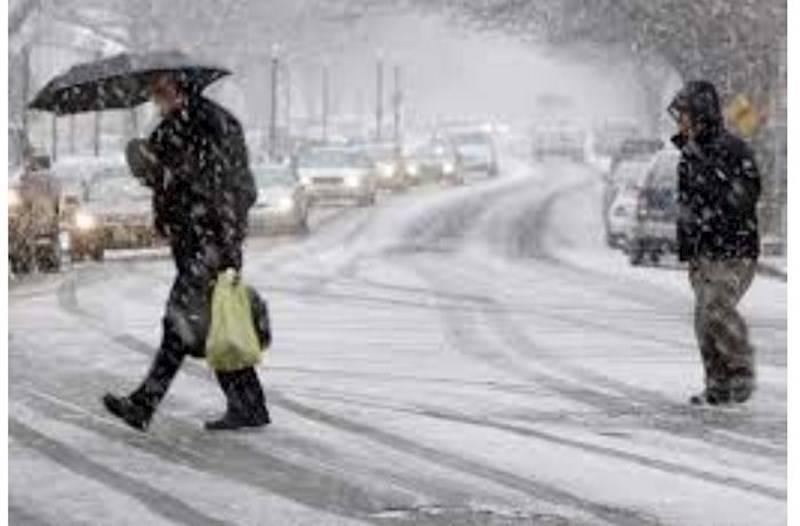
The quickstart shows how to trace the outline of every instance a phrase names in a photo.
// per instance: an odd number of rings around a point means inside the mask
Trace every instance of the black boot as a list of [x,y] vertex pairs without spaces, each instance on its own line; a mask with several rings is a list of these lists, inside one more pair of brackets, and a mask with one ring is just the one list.
[[263,392],[254,369],[249,368],[239,371],[217,373],[218,380],[227,398],[227,410],[224,416],[217,420],[205,422],[206,430],[233,430],[247,427],[252,428],[261,427],[270,423],[270,417],[265,405]]
[[131,398],[123,396],[117,396],[110,393],[106,393],[102,400],[107,410],[115,416],[121,419],[130,426],[140,431],[146,431],[149,425],[152,415],[152,410],[142,405],[135,403]]
[[693,405],[710,405],[714,406],[722,404],[728,404],[731,398],[729,390],[715,389],[708,388],[703,391],[695,395],[691,396],[689,402]]
[[733,377],[730,382],[730,392],[732,400],[737,403],[745,403],[751,396],[755,388],[755,382],[752,375],[742,374],[744,375],[738,375]]

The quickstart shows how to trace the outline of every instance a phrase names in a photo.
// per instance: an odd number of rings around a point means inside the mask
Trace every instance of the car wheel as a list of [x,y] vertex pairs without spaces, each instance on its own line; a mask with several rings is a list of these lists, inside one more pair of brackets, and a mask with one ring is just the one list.
[[104,259],[104,249],[102,245],[100,245],[93,248],[91,254],[91,259],[94,261],[98,262],[102,262]]
[[639,248],[631,248],[629,255],[629,261],[632,266],[639,266],[643,263],[644,259],[644,252]]
[[55,241],[48,245],[37,250],[36,257],[36,265],[39,270],[45,272],[57,272],[60,270],[62,262],[62,256],[59,242]]
[[32,246],[24,241],[15,246],[15,251],[9,253],[9,261],[12,272],[18,274],[31,272],[33,270],[35,257],[34,251]]

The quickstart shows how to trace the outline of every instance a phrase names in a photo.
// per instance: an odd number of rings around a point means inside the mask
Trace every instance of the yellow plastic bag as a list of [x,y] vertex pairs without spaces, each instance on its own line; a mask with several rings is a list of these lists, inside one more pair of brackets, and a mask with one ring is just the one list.
[[216,371],[231,372],[256,365],[260,361],[262,353],[253,319],[249,295],[247,288],[234,269],[227,269],[219,274],[213,290],[211,302],[211,321],[206,342],[206,358],[209,366]]

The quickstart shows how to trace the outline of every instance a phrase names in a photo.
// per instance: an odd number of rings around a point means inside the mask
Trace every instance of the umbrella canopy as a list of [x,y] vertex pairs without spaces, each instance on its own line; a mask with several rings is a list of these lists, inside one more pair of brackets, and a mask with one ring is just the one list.
[[200,91],[223,76],[229,75],[230,71],[214,65],[197,61],[178,51],[164,51],[145,54],[122,53],[108,58],[76,65],[63,74],[52,79],[36,96],[28,108],[49,111],[62,115],[101,110],[131,108],[146,102],[150,98],[149,87],[152,76],[156,73],[168,72],[178,74],[193,89]]

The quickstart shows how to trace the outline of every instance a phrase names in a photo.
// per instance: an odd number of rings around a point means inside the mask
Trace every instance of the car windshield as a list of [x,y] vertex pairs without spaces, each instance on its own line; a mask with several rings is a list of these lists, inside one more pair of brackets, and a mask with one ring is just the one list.
[[91,186],[89,190],[88,200],[95,202],[105,202],[136,201],[149,199],[152,195],[150,190],[132,177],[127,175],[122,177],[106,177],[96,180]]
[[253,169],[254,176],[257,186],[261,188],[283,186],[290,186],[294,185],[296,181],[294,176],[288,168],[281,166],[269,166],[267,167],[257,167]]
[[298,164],[300,168],[336,168],[369,167],[370,165],[368,158],[356,151],[340,149],[321,149],[319,150],[310,150],[300,155]]

